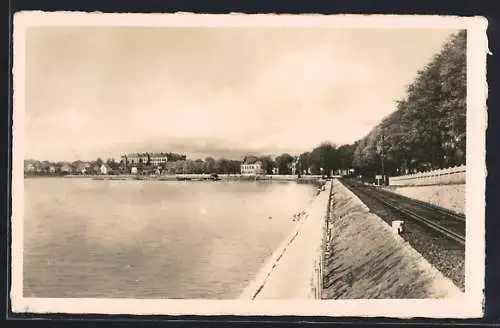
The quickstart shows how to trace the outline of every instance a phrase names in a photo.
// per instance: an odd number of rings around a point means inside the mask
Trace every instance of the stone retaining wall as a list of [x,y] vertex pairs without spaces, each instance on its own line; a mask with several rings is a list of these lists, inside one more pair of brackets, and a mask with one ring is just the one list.
[[466,208],[466,184],[458,184],[456,185],[446,185],[422,186],[389,187],[388,190],[404,196],[425,202],[459,213],[465,214]]

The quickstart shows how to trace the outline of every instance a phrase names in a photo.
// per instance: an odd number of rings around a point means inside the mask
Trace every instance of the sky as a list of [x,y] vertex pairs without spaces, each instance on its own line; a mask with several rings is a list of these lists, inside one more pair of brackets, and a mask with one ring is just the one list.
[[363,137],[386,116],[395,110],[395,102],[405,97],[405,89],[438,51],[454,30],[428,29],[238,28],[165,27],[32,27],[27,30],[25,73],[25,158],[44,160],[86,160],[116,158],[125,153],[148,151],[181,152],[194,159],[208,156],[238,159],[247,154],[269,154],[274,156],[286,152],[296,154],[311,150],[323,141],[329,141],[339,145],[353,142]]

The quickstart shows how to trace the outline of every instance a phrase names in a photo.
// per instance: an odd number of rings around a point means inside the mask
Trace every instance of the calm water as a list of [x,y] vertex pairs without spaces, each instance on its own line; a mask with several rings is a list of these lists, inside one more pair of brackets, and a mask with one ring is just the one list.
[[176,182],[154,181],[98,181],[83,179],[38,178],[25,180],[24,263],[24,293],[26,297],[213,298],[235,298],[254,277],[265,260],[288,234],[296,223],[290,217],[309,203],[314,191],[313,186],[290,183],[242,182]]

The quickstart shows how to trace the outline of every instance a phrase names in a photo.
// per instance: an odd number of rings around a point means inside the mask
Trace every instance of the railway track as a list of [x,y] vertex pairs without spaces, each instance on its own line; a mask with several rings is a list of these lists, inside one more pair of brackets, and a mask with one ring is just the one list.
[[381,189],[378,187],[362,185],[358,183],[350,181],[344,181],[346,186],[376,200],[400,214],[402,216],[422,224],[436,232],[461,245],[465,245],[465,216],[443,209],[433,205],[412,199]]

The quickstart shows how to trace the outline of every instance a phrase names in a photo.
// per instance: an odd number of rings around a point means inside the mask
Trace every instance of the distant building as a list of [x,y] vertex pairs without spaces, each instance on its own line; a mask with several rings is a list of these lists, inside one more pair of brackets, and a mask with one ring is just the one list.
[[131,170],[131,174],[137,174],[138,172],[137,167],[132,167]]
[[127,166],[131,165],[146,164],[148,163],[149,157],[147,153],[134,153],[132,154],[122,155],[121,158],[124,164]]
[[35,171],[35,167],[34,164],[30,163],[26,165],[25,168],[25,172],[33,172]]
[[160,152],[162,153],[150,153],[150,164],[155,166],[166,163],[169,161],[168,157],[166,153]]
[[79,174],[86,174],[90,166],[90,164],[86,163],[79,163],[76,167],[76,172]]
[[277,167],[273,167],[272,172],[273,175],[278,175],[279,173],[279,169]]
[[106,164],[102,164],[100,168],[99,169],[100,174],[101,174],[105,175],[110,173],[111,172],[111,168],[110,166]]
[[156,166],[166,163],[169,161],[167,153],[159,152],[161,153],[156,152],[152,153],[133,153],[120,156],[123,163],[128,166],[132,165],[147,164],[151,165]]
[[55,166],[50,166],[49,169],[49,173],[51,174],[55,174],[56,170]]
[[61,172],[63,173],[70,174],[72,171],[72,169],[70,165],[66,163],[61,166]]
[[264,173],[262,167],[262,163],[255,158],[246,158],[240,167],[241,173],[243,175],[259,175]]

